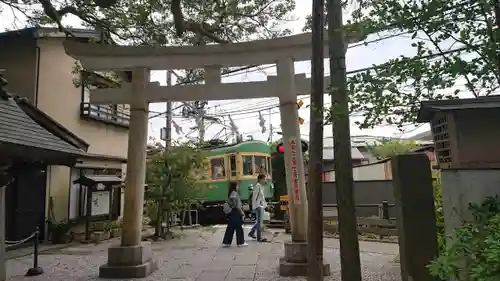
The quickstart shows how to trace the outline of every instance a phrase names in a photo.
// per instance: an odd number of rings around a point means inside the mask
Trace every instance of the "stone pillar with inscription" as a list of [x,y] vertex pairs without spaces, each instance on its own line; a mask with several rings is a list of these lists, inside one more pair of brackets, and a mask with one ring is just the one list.
[[[281,121],[285,159],[285,166],[287,190],[289,203],[288,208],[292,239],[285,243],[285,256],[280,259],[279,271],[281,276],[306,276],[307,274],[307,209],[307,196],[305,184],[305,177],[303,155],[301,147],[300,129],[299,127],[296,96],[294,66],[294,61],[291,59],[277,61],[277,71],[279,90]],[[329,273],[329,268],[325,268],[325,272]]]

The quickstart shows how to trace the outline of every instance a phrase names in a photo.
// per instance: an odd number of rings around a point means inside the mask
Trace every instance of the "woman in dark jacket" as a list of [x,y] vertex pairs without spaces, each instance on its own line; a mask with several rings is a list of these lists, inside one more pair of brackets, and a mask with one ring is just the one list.
[[223,240],[223,247],[229,247],[231,246],[234,234],[236,231],[236,242],[239,247],[247,246],[244,240],[243,221],[244,213],[242,209],[242,204],[238,192],[238,182],[230,182],[229,186],[228,195],[228,204],[231,210],[228,215],[228,223]]

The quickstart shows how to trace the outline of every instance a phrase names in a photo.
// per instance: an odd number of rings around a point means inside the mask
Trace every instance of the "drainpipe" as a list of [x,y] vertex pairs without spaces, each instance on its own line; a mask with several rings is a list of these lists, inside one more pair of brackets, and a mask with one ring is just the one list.
[[40,47],[38,46],[36,46],[36,79],[34,103],[35,108],[36,107],[38,107],[38,103],[39,87],[40,69]]

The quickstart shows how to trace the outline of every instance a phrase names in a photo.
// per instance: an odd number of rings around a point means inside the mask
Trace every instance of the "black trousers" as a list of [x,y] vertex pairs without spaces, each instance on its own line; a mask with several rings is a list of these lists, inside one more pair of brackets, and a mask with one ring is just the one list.
[[228,216],[228,222],[226,230],[224,236],[223,240],[223,244],[229,245],[232,244],[233,237],[235,232],[236,232],[236,241],[237,245],[240,245],[245,243],[244,239],[243,224],[243,218],[241,214],[238,210],[235,209],[234,208]]

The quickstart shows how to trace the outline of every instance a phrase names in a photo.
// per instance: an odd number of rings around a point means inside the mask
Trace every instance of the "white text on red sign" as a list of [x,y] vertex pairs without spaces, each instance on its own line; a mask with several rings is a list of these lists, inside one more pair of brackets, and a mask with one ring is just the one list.
[[296,156],[297,152],[297,143],[295,139],[291,139],[293,140],[290,140],[288,145],[291,153],[291,161],[292,183],[292,191],[294,204],[300,204],[300,188],[298,179],[297,162]]

